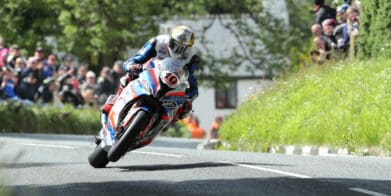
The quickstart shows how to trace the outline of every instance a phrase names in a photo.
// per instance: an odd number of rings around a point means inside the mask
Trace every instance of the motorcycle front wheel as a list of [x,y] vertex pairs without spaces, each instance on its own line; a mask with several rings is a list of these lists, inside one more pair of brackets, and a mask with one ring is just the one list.
[[88,160],[90,165],[95,168],[105,168],[109,161],[107,157],[107,153],[108,154],[100,145],[97,145],[93,152],[88,156]]
[[135,115],[135,116],[130,124],[126,129],[124,134],[122,136],[111,148],[107,156],[109,161],[115,162],[119,160],[128,150],[134,141],[137,135],[143,130],[144,130],[147,125],[149,121],[149,115],[146,111],[142,110],[139,110]]

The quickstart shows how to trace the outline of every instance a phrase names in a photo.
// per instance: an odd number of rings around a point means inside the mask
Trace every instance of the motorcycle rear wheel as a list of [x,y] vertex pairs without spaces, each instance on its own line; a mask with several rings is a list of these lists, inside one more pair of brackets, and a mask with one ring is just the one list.
[[88,160],[90,165],[95,168],[105,168],[106,166],[109,162],[107,155],[108,153],[99,145],[97,145],[93,152],[88,156]]
[[114,162],[118,161],[128,150],[134,141],[137,135],[143,130],[144,130],[147,125],[149,121],[149,115],[146,111],[142,110],[141,110],[136,113],[134,118],[130,124],[125,131],[125,132],[119,140],[113,145],[108,153],[108,160]]

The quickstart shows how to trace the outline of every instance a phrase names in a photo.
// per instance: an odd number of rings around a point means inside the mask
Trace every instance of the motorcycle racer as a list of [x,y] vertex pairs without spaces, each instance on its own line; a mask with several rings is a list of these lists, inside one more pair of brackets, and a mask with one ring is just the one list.
[[[192,29],[184,25],[176,26],[168,35],[159,35],[154,37],[144,44],[144,45],[135,55],[124,62],[123,67],[127,74],[121,80],[119,88],[116,94],[119,95],[124,87],[132,80],[136,79],[143,70],[143,64],[153,58],[162,59],[169,58],[169,57],[178,59],[182,61],[185,69],[189,72],[188,82],[190,87],[186,89],[186,101],[183,107],[183,111],[179,114],[175,120],[182,119],[188,116],[188,115],[192,109],[192,102],[198,97],[198,85],[197,80],[200,78],[198,73],[200,68],[199,63],[199,57],[191,50],[194,43],[195,37]],[[102,106],[102,111],[105,115],[109,113],[115,101],[110,102],[112,103],[107,103]]]

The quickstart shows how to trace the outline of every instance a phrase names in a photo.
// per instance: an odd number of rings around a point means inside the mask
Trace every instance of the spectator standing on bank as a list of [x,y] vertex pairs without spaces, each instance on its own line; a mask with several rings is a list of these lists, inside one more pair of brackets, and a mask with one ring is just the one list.
[[352,7],[349,7],[346,12],[347,16],[347,25],[344,27],[343,32],[343,42],[345,46],[350,46],[350,42],[351,36],[355,38],[358,34],[359,26],[359,11],[356,9]]
[[199,125],[199,118],[197,116],[193,116],[193,117],[189,119],[189,125],[188,123],[187,127],[190,132],[192,136],[192,138],[197,139],[201,139],[205,137],[206,133],[205,129],[201,128]]
[[336,18],[336,9],[331,7],[330,6],[325,4],[325,0],[314,0],[314,5],[315,9],[311,12],[314,14],[315,14],[315,23],[318,24],[322,24],[323,21],[330,18],[335,20]]
[[333,19],[327,19],[322,22],[322,27],[324,34],[324,38],[326,42],[328,48],[332,49],[336,49],[337,47],[337,41],[334,35],[334,30],[336,25],[336,21]]
[[314,37],[319,37],[323,36],[323,32],[322,27],[320,24],[313,24],[311,27],[311,31]]
[[349,7],[349,5],[348,4],[344,4],[340,6],[339,6],[337,10],[337,14],[338,24],[334,30],[334,32],[333,33],[337,41],[337,48],[345,53],[347,52],[347,47],[344,42],[343,35],[343,31],[347,24],[347,14],[346,12]]
[[209,131],[208,135],[208,139],[217,139],[219,138],[219,134],[218,132],[221,124],[223,120],[223,117],[221,116],[217,116],[212,124],[211,129]]
[[314,62],[319,63],[317,64],[322,64],[327,60],[329,60],[331,56],[330,52],[331,51],[326,48],[326,44],[325,40],[320,37],[315,37],[313,41],[315,46],[316,46],[316,53],[317,51],[316,57],[312,57]]

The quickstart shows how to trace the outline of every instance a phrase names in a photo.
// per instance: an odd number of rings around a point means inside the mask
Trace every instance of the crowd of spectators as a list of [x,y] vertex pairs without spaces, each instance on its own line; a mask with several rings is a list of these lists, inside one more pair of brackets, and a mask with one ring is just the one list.
[[14,44],[9,46],[9,49],[5,46],[3,38],[0,37],[0,102],[9,101],[16,101],[21,102],[25,105],[31,105],[38,104],[44,106],[50,104],[55,105],[56,102],[61,106],[65,104],[71,104],[77,108],[89,107],[98,108],[103,105],[106,99],[110,94],[114,94],[119,84],[119,80],[124,74],[121,61],[116,61],[112,67],[104,66],[101,69],[99,75],[89,69],[88,64],[78,62],[75,56],[68,54],[62,56],[62,58],[53,53],[48,53],[41,47],[36,48],[33,56],[25,56],[20,48]]
[[[359,18],[360,12],[360,0],[353,0],[351,1],[345,0],[342,5],[337,6],[336,8],[327,4],[324,0],[314,0],[315,9],[313,13],[315,17],[315,22],[311,27],[311,31],[314,37],[313,42],[315,49],[311,51],[311,58],[313,62],[320,64],[335,57],[344,58],[354,54],[349,54],[352,46],[354,48],[354,44],[352,44],[352,40],[358,35],[359,26],[360,22]],[[353,48],[353,53],[356,52]]]

